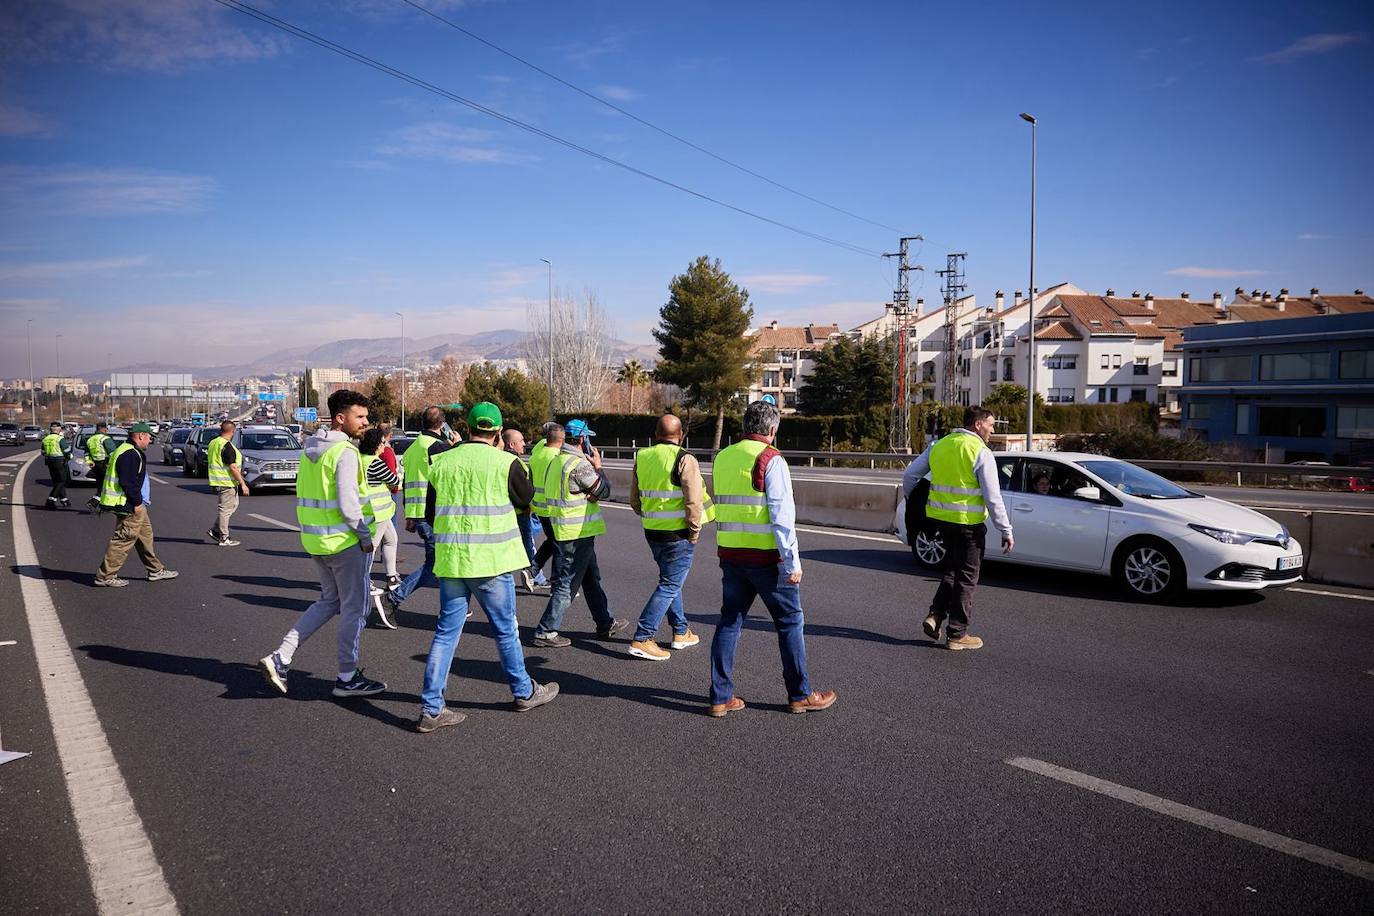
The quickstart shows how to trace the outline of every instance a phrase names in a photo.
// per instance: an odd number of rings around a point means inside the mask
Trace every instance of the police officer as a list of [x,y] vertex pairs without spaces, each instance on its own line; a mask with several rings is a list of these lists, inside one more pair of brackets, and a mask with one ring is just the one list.
[[108,428],[107,424],[103,422],[97,422],[94,433],[86,440],[85,449],[92,466],[91,474],[98,488],[104,478],[108,459],[113,441],[107,432]]
[[207,473],[209,486],[216,492],[218,505],[216,521],[207,533],[208,537],[222,547],[238,546],[240,542],[231,538],[229,534],[229,522],[239,503],[240,492],[246,497],[249,493],[249,488],[242,475],[236,450],[231,441],[237,425],[231,420],[224,420],[220,426],[220,435],[211,440],[207,447]]
[[986,444],[996,426],[993,412],[978,405],[965,409],[964,426],[935,441],[908,466],[903,476],[903,491],[909,499],[919,480],[929,473],[931,482],[926,515],[935,522],[946,549],[941,579],[922,629],[932,641],[939,641],[941,626],[945,626],[946,646],[952,650],[968,650],[982,648],[982,639],[967,632],[985,547],[986,527],[983,522],[990,514],[1001,535],[1003,553],[1011,552],[1014,545],[1012,526],[1002,500],[995,459]]
[[410,573],[398,586],[388,589],[386,599],[392,613],[399,612],[402,604],[417,587],[434,580],[434,552],[433,529],[434,519],[429,507],[432,503],[428,481],[428,473],[433,460],[457,443],[457,438],[448,428],[443,409],[431,405],[422,414],[423,431],[404,453],[403,507],[406,531],[418,533],[424,546],[424,563]]
[[526,569],[529,561],[521,541],[517,512],[530,506],[534,486],[518,457],[497,445],[503,418],[496,404],[482,402],[474,405],[468,413],[469,439],[435,458],[427,478],[435,499],[435,572],[440,582],[440,611],[426,666],[417,731],[424,733],[462,722],[466,715],[445,707],[445,692],[454,656],[468,612],[470,599],[475,596],[487,615],[497,641],[501,664],[511,689],[516,711],[526,711],[551,701],[558,693],[557,683],[539,685],[528,677],[519,639],[513,571]]
[[154,533],[149,513],[150,495],[146,469],[145,451],[152,438],[151,426],[140,422],[130,428],[129,439],[115,450],[107,464],[107,472],[100,485],[99,503],[103,510],[112,511],[116,516],[116,525],[93,585],[100,587],[125,587],[129,583],[118,576],[131,548],[135,548],[146,569],[149,582],[177,578],[178,572],[166,568],[154,552]]
[[70,508],[70,502],[67,496],[67,486],[70,481],[70,472],[68,462],[72,452],[71,441],[63,433],[62,424],[53,421],[50,425],[50,432],[41,440],[41,448],[51,481],[51,489],[46,501],[46,509]]

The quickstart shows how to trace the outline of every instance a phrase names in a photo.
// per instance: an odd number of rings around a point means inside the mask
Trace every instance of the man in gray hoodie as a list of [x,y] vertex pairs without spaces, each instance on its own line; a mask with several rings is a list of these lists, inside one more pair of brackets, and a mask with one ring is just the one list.
[[373,549],[373,534],[363,510],[363,489],[366,485],[355,440],[368,429],[368,398],[352,390],[339,390],[327,400],[333,428],[317,432],[306,440],[297,480],[297,514],[303,546],[317,564],[322,593],[285,636],[278,649],[258,662],[266,680],[282,693],[286,693],[289,667],[297,647],[333,617],[338,616],[338,677],[331,693],[338,698],[369,696],[386,690],[385,683],[366,679],[357,664],[361,634],[367,620],[370,592],[369,575]]

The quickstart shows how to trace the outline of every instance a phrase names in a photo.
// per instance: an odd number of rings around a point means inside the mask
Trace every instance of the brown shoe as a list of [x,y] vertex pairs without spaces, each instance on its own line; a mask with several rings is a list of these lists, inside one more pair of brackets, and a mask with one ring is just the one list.
[[831,690],[827,691],[814,691],[803,700],[789,702],[789,712],[798,714],[813,711],[819,711],[827,709],[836,702],[837,696],[836,691]]
[[713,717],[723,717],[729,713],[737,711],[745,708],[745,702],[737,696],[732,698],[724,704],[712,704],[709,708],[709,715]]
[[951,650],[972,650],[982,648],[983,642],[981,638],[967,634],[956,638],[951,638],[947,640],[947,648]]

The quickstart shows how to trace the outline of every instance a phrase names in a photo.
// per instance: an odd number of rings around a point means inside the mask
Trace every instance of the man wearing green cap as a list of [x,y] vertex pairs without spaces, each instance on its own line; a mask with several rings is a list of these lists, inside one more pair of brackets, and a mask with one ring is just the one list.
[[149,515],[150,493],[144,453],[152,437],[151,426],[140,422],[130,428],[129,440],[115,449],[108,462],[105,476],[101,482],[98,500],[102,510],[115,512],[117,522],[94,582],[97,587],[125,587],[129,582],[117,576],[131,548],[135,548],[147,570],[148,581],[155,581],[176,578],[178,573],[166,568],[155,554],[153,528]]
[[498,447],[502,418],[498,406],[484,401],[473,406],[467,415],[470,439],[436,456],[427,473],[434,520],[435,573],[440,583],[440,611],[426,666],[417,731],[424,733],[462,722],[466,716],[445,706],[445,690],[471,598],[475,596],[488,616],[517,711],[526,711],[551,701],[558,693],[557,683],[539,685],[528,677],[518,633],[513,572],[528,567],[516,514],[530,506],[534,493],[532,482],[516,456]]

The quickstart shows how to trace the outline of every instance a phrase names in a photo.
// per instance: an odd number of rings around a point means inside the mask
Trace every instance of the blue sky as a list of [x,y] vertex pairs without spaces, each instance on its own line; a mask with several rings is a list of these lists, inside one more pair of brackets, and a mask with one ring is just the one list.
[[[25,319],[34,319],[36,373],[53,371],[53,334],[62,333],[63,369],[78,371],[147,360],[218,365],[286,346],[398,333],[392,310],[405,311],[407,336],[523,326],[526,302],[545,298],[547,257],[559,288],[596,291],[624,339],[647,342],[671,278],[699,254],[711,254],[750,289],[758,321],[855,323],[879,313],[893,286],[891,263],[818,243],[662,187],[360,66],[204,0],[19,0],[0,15],[0,375],[26,373]],[[470,2],[416,0],[489,39],[669,130],[807,194],[927,239],[916,257],[929,271],[918,294],[934,302],[946,251],[966,251],[969,288],[981,298],[1026,287],[1029,132],[1018,111],[1039,117],[1038,279],[1198,297],[1237,286],[1341,291],[1374,287],[1374,122],[1374,7],[1364,4],[1203,3],[1069,4]],[[873,251],[894,251],[897,234],[800,199],[705,157],[567,90],[396,0],[263,0],[271,13],[457,93],[630,164],[772,218]]]

